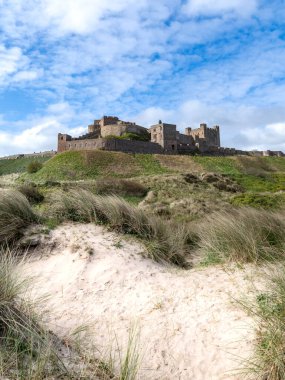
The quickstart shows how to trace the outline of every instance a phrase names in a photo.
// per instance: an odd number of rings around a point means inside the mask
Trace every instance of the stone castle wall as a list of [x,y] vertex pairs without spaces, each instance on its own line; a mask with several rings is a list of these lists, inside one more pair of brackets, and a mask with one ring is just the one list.
[[73,139],[68,135],[63,135],[59,134],[58,139],[58,152],[60,153],[66,151],[94,150],[98,149],[114,151],[119,151],[129,153],[140,153],[159,154],[163,154],[163,149],[157,144],[150,142],[129,140],[111,139],[98,138],[92,139]]

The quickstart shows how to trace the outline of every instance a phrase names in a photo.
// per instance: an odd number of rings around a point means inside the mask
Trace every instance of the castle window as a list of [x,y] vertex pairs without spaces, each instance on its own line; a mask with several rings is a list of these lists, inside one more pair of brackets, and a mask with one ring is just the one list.
[[61,140],[63,140],[63,136],[61,136]]

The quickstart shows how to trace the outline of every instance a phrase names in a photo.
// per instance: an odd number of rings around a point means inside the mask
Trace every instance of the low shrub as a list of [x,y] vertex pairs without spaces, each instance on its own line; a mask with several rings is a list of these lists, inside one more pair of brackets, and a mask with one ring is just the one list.
[[15,239],[21,235],[21,230],[26,227],[33,223],[38,222],[38,216],[34,212],[25,196],[18,191],[12,190],[0,190],[0,245],[4,243],[9,242]]
[[276,209],[282,206],[282,204],[285,204],[285,198],[284,194],[268,194],[244,193],[246,194],[238,195],[236,196],[231,199],[231,203],[236,206],[248,206],[256,208],[269,209]]
[[31,183],[29,184],[24,184],[19,187],[18,186],[18,191],[24,195],[28,200],[30,203],[35,204],[42,202],[44,199],[44,197],[42,193],[40,193],[40,192],[35,184]]
[[213,186],[217,188],[219,190],[223,191],[232,192],[234,193],[242,191],[242,187],[235,183],[231,183],[230,181],[221,180],[214,183],[213,182]]
[[137,182],[128,180],[112,178],[107,178],[103,179],[96,180],[96,188],[95,188],[97,193],[103,195],[108,194],[112,194],[124,196],[135,196],[142,197],[146,195],[148,190],[145,186]]
[[197,244],[199,248],[205,257],[205,261],[217,262],[226,260],[238,262],[259,262],[263,260],[269,260],[276,258],[284,257],[285,243],[285,220],[283,215],[267,211],[246,208],[244,209],[218,212],[211,215],[198,227],[197,232],[199,240]]
[[142,210],[130,204],[126,201],[114,195],[106,196],[95,195],[90,192],[82,190],[71,190],[67,193],[59,192],[53,195],[51,214],[61,220],[67,219],[84,222],[93,222],[107,224],[113,229],[121,233],[132,234],[142,239],[146,242],[148,249],[149,256],[154,260],[172,263],[184,267],[188,266],[185,259],[189,236],[188,229],[183,226],[175,226],[168,223],[157,217],[151,216]]
[[27,172],[31,174],[31,173],[35,173],[39,171],[43,166],[43,164],[41,162],[37,161],[33,161],[29,163],[27,167]]

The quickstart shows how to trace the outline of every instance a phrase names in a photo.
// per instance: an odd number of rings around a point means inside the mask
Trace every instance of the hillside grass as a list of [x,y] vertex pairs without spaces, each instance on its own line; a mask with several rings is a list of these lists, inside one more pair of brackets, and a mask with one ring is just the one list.
[[270,192],[285,191],[285,157],[252,157],[244,156],[222,157],[215,157],[197,156],[192,159],[207,171],[230,175],[232,179],[233,179],[247,191],[256,192]]
[[0,159],[0,176],[3,175],[11,174],[16,173],[23,173],[27,171],[27,166],[32,162],[38,161],[37,162],[43,163],[49,160],[50,159],[49,155],[44,157],[26,157],[15,159]]
[[140,176],[161,175],[168,173],[174,173],[201,172],[205,171],[227,175],[235,181],[247,191],[258,193],[261,192],[270,192],[285,191],[285,159],[281,157],[251,157],[245,156],[223,157],[191,156],[176,156],[141,154],[128,154],[119,152],[98,151],[70,151],[59,154],[44,163],[43,168],[36,173],[32,174],[24,174],[21,180],[29,180],[37,182],[52,181],[74,181],[92,179],[103,177],[107,177],[128,178]]
[[29,179],[36,182],[40,182],[44,181],[81,180],[102,177],[109,177],[128,178],[140,175],[162,174],[169,170],[161,166],[159,162],[154,155],[142,154],[127,154],[119,152],[110,152],[97,150],[95,151],[86,151],[82,152],[76,151],[71,151],[58,154],[44,164],[43,168],[36,173],[31,175],[26,174],[22,179]]

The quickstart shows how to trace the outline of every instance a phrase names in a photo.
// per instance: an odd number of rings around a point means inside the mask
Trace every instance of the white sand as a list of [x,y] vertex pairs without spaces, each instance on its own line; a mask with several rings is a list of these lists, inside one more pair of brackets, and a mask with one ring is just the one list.
[[50,252],[45,252],[42,257],[34,257],[26,267],[28,273],[38,277],[34,288],[35,296],[50,295],[43,305],[49,316],[48,323],[57,334],[64,335],[81,324],[91,323],[94,328],[93,340],[97,347],[103,350],[108,349],[110,338],[115,331],[119,342],[126,342],[130,326],[135,322],[140,326],[140,345],[143,356],[139,379],[223,380],[230,379],[240,380],[244,377],[236,372],[242,358],[247,358],[250,353],[254,333],[252,322],[233,299],[238,299],[252,288],[250,277],[251,270],[232,270],[228,272],[218,267],[185,271],[166,267],[144,258],[139,254],[144,248],[131,240],[127,240],[98,226],[78,224],[66,224],[53,231],[51,239],[54,245]]

